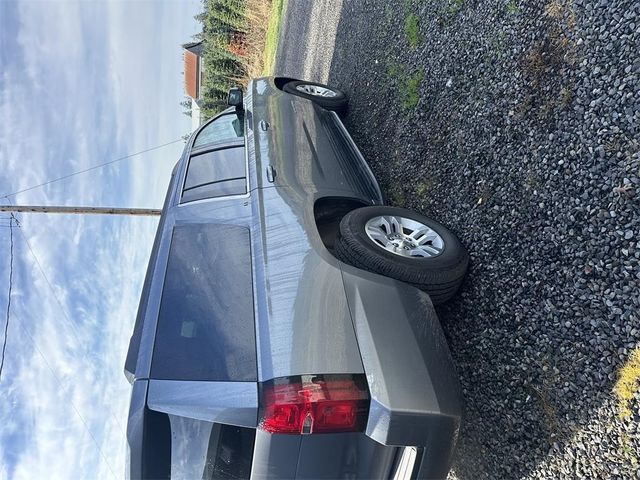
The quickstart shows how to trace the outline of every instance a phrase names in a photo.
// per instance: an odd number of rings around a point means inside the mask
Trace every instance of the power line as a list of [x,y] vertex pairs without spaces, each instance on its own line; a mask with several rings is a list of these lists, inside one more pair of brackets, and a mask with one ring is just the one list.
[[1,378],[4,365],[8,334],[8,330],[10,319],[10,311],[12,294],[13,276],[13,260],[14,256],[13,249],[14,251],[13,238],[13,222],[14,216],[11,214],[10,221],[10,261],[9,276],[8,297],[3,341],[1,358],[0,365],[0,380]]
[[7,198],[15,196],[21,193],[45,186],[71,177],[107,166],[141,154],[160,149],[179,142],[183,142],[182,138],[158,146],[139,151],[135,153],[128,155],[106,162],[92,166],[88,168],[65,175],[39,184],[28,187],[12,193],[2,195],[1,198]]
[[[19,227],[19,231],[27,246],[29,251],[48,287],[72,331],[75,338],[79,345],[84,344],[81,340],[80,335],[76,328],[75,323],[71,320],[66,311],[53,286],[45,272],[26,235],[19,220],[12,214],[11,215],[12,221],[15,221],[17,227]],[[110,407],[106,407],[111,416],[115,421],[123,435],[125,435],[124,429],[119,419],[114,414]],[[82,358],[89,364],[90,364],[87,351],[85,350],[82,354]],[[10,204],[12,204],[11,199],[7,198]]]
[[[12,214],[12,218],[15,222],[32,256],[56,301],[58,304],[62,313],[69,323],[74,334],[80,345],[80,339],[73,323],[70,319],[51,283],[45,273],[23,230],[19,221]],[[113,477],[118,478],[97,440],[90,429],[87,422],[82,415],[72,400],[69,403],[87,431],[111,473]],[[62,387],[62,381],[38,346],[32,334],[24,325],[20,324],[21,327],[31,340],[36,350],[39,354],[50,372],[59,386]],[[116,422],[121,432],[125,434],[120,422],[108,406],[107,408],[111,416]],[[13,236],[11,245],[12,259],[13,257]],[[86,352],[82,356],[87,359]],[[6,332],[5,334],[5,343],[6,341]]]
[[[82,423],[85,429],[89,434],[92,439],[102,458],[105,462],[111,473],[114,478],[118,478],[97,440],[91,431],[86,421],[71,399],[69,403]],[[62,382],[49,363],[37,344],[30,331],[21,324],[21,327],[25,333],[29,336],[36,350],[42,358],[49,370],[60,387],[60,391],[62,391]]]
[[[79,345],[82,345],[79,333],[76,328],[75,324],[68,315],[52,284],[46,274],[41,264],[25,234],[20,223],[16,218],[16,223],[23,238],[41,274],[45,280],[61,311],[72,331]],[[111,416],[115,421],[123,435],[125,434],[124,429],[119,420],[113,412],[110,407],[106,407]],[[87,352],[85,350],[82,355],[83,360],[90,364]]]
[[74,322],[72,322],[61,302],[53,286],[45,272],[28,239],[25,234],[19,221],[16,218],[16,222],[20,232],[36,264],[41,274],[53,295],[62,313],[70,327],[79,345],[82,345],[79,333],[76,329]]

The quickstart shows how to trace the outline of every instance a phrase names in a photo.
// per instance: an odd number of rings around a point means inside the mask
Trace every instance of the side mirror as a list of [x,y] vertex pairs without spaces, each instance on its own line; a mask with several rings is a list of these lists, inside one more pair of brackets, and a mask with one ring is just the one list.
[[237,111],[243,110],[243,93],[241,87],[234,87],[229,90],[227,102],[229,106],[234,106]]

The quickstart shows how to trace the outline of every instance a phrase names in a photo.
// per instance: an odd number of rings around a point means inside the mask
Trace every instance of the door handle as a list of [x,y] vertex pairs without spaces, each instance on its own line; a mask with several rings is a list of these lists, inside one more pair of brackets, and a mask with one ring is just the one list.
[[274,183],[275,178],[276,176],[276,172],[272,165],[268,165],[266,168],[266,171],[267,179],[270,183]]
[[270,125],[269,124],[269,123],[264,120],[261,120],[259,123],[260,129],[263,131],[267,131]]

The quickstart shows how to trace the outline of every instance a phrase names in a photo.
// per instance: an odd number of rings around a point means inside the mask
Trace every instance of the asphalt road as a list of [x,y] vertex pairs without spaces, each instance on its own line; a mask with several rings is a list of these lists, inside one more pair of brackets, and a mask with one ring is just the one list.
[[278,47],[278,56],[276,64],[276,72],[280,75],[303,79],[313,80],[324,83],[328,81],[338,26],[342,9],[342,0],[325,0],[321,1],[305,0],[292,0],[288,2],[285,22],[282,29]]
[[470,250],[471,269],[457,299],[438,310],[459,373],[465,397],[465,416],[452,478],[475,479],[640,478],[640,392],[622,402],[612,393],[620,370],[640,343],[640,57],[640,3],[633,0],[395,0],[290,0],[279,45],[276,74],[327,83],[346,91],[351,102],[345,123],[391,202],[423,213],[449,226]]

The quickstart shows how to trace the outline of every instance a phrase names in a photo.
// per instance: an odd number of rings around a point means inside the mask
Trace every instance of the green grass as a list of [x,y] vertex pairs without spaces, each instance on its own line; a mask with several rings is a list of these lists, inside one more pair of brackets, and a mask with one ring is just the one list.
[[631,418],[633,413],[630,407],[636,393],[640,388],[640,347],[636,347],[631,354],[628,359],[618,372],[618,378],[613,390],[618,402],[618,413],[621,420],[626,420]]
[[417,105],[420,98],[420,88],[425,76],[424,69],[420,69],[412,73],[408,73],[406,65],[390,60],[387,65],[387,75],[392,83],[396,85],[399,92],[402,106],[406,110],[413,110]]
[[448,0],[448,13],[452,14],[453,15],[457,14],[462,8],[464,4],[464,0]]
[[392,185],[388,192],[388,197],[391,202],[391,204],[396,206],[400,206],[404,205],[406,200],[404,192],[398,185]]
[[283,15],[286,8],[287,0],[273,0],[269,18],[265,44],[264,53],[264,60],[263,75],[272,75],[274,72],[278,42],[283,19]]
[[387,75],[393,79],[396,79],[403,71],[403,66],[394,61],[389,61],[388,65],[387,66]]
[[420,197],[424,197],[428,195],[434,185],[434,181],[429,178],[424,180],[417,183],[415,187],[415,191],[416,195]]
[[414,109],[418,104],[420,97],[420,86],[424,78],[424,70],[421,69],[411,74],[407,75],[400,79],[400,88],[404,93],[404,97],[402,100],[403,107],[407,110]]
[[419,19],[417,15],[412,13],[406,17],[405,24],[405,34],[408,42],[411,48],[416,48],[419,44],[421,42],[421,38],[419,30]]
[[509,14],[515,14],[519,13],[520,10],[516,0],[509,0],[509,1],[506,5],[506,9]]

